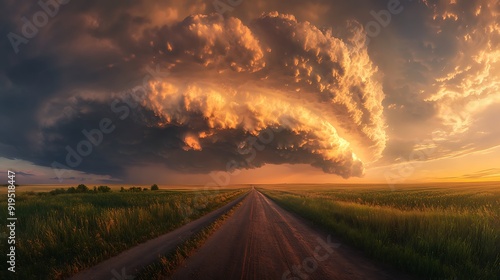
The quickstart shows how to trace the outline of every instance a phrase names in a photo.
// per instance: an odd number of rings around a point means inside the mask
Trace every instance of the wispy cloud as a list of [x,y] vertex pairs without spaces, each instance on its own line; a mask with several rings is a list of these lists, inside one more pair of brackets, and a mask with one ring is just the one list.
[[490,168],[492,169],[487,169],[479,171],[473,173],[465,174],[459,177],[466,179],[475,179],[494,178],[500,178],[500,168]]

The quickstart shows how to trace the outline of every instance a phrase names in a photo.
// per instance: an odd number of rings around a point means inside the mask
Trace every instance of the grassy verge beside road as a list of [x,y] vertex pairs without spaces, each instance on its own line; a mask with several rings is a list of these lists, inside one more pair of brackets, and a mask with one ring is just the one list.
[[482,186],[478,183],[475,187],[433,187],[402,189],[392,191],[382,188],[321,188],[296,186],[287,190],[272,190],[272,187],[260,190],[283,207],[334,233],[356,247],[361,249],[377,260],[389,263],[402,270],[427,279],[500,279],[500,188],[496,186]]
[[159,258],[158,262],[154,263],[143,269],[135,279],[139,280],[168,279],[172,276],[176,268],[191,256],[196,250],[200,248],[213,233],[222,226],[226,219],[230,217],[233,213],[243,202],[239,202],[228,211],[211,224],[203,229],[192,237],[187,240],[182,244],[173,252]]
[[[15,276],[19,279],[61,279],[91,266],[135,245],[163,234],[218,208],[248,191],[248,189],[233,189],[204,192],[198,191],[161,191],[86,193],[81,193],[50,195],[39,195],[19,194],[16,198],[16,214],[18,219],[17,234],[17,259]],[[0,212],[5,218],[7,207],[6,198],[1,198],[0,203]],[[0,251],[7,252],[7,242],[1,242]]]

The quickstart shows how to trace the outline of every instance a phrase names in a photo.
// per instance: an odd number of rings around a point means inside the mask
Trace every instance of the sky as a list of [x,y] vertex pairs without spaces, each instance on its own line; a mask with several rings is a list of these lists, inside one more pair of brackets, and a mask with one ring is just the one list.
[[297,1],[260,0],[174,1],[111,1],[45,0],[38,2],[5,0],[0,5],[0,153],[0,173],[15,170],[19,184],[138,183],[222,185],[246,183],[386,183],[500,180],[500,28],[500,2],[496,0],[461,1],[457,0]]

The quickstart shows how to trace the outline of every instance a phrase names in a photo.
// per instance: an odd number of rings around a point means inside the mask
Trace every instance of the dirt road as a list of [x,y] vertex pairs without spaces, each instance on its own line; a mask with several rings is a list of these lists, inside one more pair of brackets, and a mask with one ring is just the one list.
[[239,198],[225,206],[199,219],[169,233],[139,245],[80,273],[71,278],[84,280],[97,279],[131,280],[141,269],[157,260],[159,256],[172,251],[185,240],[212,222],[239,202],[244,201],[241,205],[195,254],[188,258],[175,272],[172,278],[178,280],[194,279],[199,280],[209,279],[234,280],[256,279],[260,280],[277,279],[291,279],[295,280],[314,279],[408,279],[408,277],[382,268],[364,257],[357,251],[351,249],[320,230],[311,227],[307,221],[287,212],[256,190],[252,190],[248,195]]
[[332,238],[326,233],[312,228],[307,222],[285,211],[258,191],[253,190],[248,196],[243,203],[218,231],[208,239],[206,243],[176,271],[172,278],[177,280],[194,279],[223,279],[227,280],[246,279],[266,280],[271,279],[325,279],[404,279],[408,277],[391,272],[385,271],[365,258],[359,253],[351,249]]

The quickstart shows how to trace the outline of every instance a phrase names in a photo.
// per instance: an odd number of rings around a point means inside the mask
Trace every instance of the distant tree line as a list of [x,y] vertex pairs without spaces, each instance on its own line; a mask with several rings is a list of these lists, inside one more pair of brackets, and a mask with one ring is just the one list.
[[126,189],[123,187],[121,187],[120,192],[138,192],[151,190],[154,191],[159,190],[159,186],[158,188],[157,184],[153,184],[150,188],[151,189],[146,188],[136,187],[131,187],[127,189]]
[[84,193],[104,193],[111,192],[111,188],[107,186],[101,186],[103,185],[96,187],[95,185],[93,189],[91,189],[84,184],[80,184],[75,188],[76,187],[71,187],[67,189],[61,188],[56,189],[49,192],[50,194],[55,195],[69,193],[67,194]]
[[[64,194],[89,193],[105,193],[112,192],[111,188],[107,186],[103,186],[103,185],[96,187],[95,185],[93,189],[91,189],[84,184],[80,184],[75,188],[76,187],[71,187],[67,189],[61,188],[56,189],[49,192],[49,194],[53,195]],[[127,189],[123,187],[121,187],[120,192],[136,192],[147,191],[150,189],[146,188],[136,187],[131,187]],[[159,190],[158,184],[154,184],[149,188],[153,191]]]

